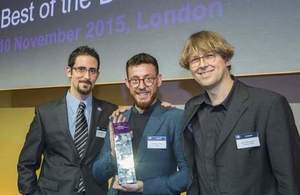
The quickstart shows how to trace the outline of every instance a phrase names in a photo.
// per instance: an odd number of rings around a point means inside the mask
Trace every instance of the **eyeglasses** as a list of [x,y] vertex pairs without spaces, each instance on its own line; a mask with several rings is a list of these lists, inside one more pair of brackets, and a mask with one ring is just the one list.
[[209,53],[211,54],[208,54],[201,56],[196,57],[189,61],[189,63],[190,69],[194,70],[198,68],[202,61],[206,64],[214,63],[216,59],[216,54]]
[[73,68],[76,72],[76,73],[80,74],[84,74],[88,72],[89,74],[94,75],[98,74],[98,69],[96,68],[88,68],[83,66],[80,66],[76,67],[72,67],[72,70]]
[[158,78],[156,77],[146,77],[141,79],[137,78],[128,79],[129,84],[134,88],[137,88],[140,84],[141,81],[143,81],[144,85],[147,87],[151,87],[154,83],[154,81]]

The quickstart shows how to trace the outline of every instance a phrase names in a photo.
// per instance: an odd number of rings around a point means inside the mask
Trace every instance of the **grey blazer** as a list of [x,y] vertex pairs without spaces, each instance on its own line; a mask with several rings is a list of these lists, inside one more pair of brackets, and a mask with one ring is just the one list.
[[[204,96],[196,96],[187,102],[184,119],[184,146],[189,165],[192,167],[193,179],[192,185],[188,188],[188,194],[195,195],[208,195],[213,194],[212,191],[217,191],[217,194],[244,195],[299,195],[300,179],[300,140],[291,109],[286,99],[282,96],[273,92],[248,86],[238,81],[237,82],[237,93],[233,97],[230,107],[228,111],[217,143],[215,155],[215,172],[217,178],[215,182],[210,181],[206,174],[202,166],[198,167],[203,174],[197,175],[197,171],[194,162],[195,158],[201,162],[205,159],[200,155],[194,156],[194,150],[195,142],[188,125],[199,109],[198,101]],[[237,149],[235,135],[254,132],[259,134],[260,147],[256,147],[241,149]],[[200,148],[198,153],[203,153]]]
[[[147,123],[136,155],[135,156],[135,166],[137,179],[144,181],[144,190],[143,194],[178,194],[186,189],[188,182],[188,169],[186,161],[183,154],[183,144],[181,128],[182,112],[181,110],[173,108],[164,108],[159,105],[157,105],[154,109]],[[105,181],[109,178],[116,174],[116,170],[115,161],[111,159],[110,152],[110,146],[109,135],[107,134],[105,141],[105,145],[102,150],[102,154],[98,160],[94,164],[93,169],[93,173],[95,177],[100,183]],[[166,149],[151,149],[147,148],[147,142],[148,136],[162,136],[166,137]],[[125,113],[126,118],[128,119],[131,111]]]
[[[81,174],[86,183],[86,195],[98,195],[105,194],[107,190],[107,184],[98,185],[92,176],[91,169],[92,162],[99,154],[105,139],[95,135],[97,130],[106,131],[109,116],[117,107],[110,103],[93,98],[93,104],[87,148],[84,158],[81,160],[75,147],[73,139],[69,131],[68,122],[66,101],[64,97],[62,99],[37,107],[35,111],[35,115],[27,134],[25,142],[19,157],[17,168],[18,172],[18,183],[19,191],[23,194],[27,194],[70,195],[76,194],[78,184]],[[41,167],[38,178],[35,171]]]

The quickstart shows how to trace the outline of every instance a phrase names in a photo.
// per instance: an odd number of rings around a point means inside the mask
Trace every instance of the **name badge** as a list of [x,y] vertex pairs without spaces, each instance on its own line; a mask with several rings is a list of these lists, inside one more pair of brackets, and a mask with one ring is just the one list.
[[167,141],[166,136],[148,136],[147,139],[147,148],[150,149],[166,149],[167,147]]
[[104,129],[100,130],[96,130],[96,137],[105,138],[106,134],[107,131]]
[[255,147],[259,147],[260,145],[259,137],[257,132],[251,132],[247,133],[239,134],[235,135],[235,136],[237,147],[237,149],[242,149]]

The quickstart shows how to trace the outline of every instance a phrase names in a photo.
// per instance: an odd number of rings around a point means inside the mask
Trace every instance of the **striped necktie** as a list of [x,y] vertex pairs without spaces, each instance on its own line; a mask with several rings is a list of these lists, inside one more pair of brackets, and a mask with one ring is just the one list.
[[[83,158],[85,152],[87,140],[88,138],[88,126],[86,118],[84,114],[84,112],[86,105],[82,102],[81,102],[78,107],[77,112],[75,126],[75,133],[74,138],[75,146],[78,152],[81,159]],[[81,176],[78,188],[78,192],[82,192],[85,191],[85,187],[83,178]]]

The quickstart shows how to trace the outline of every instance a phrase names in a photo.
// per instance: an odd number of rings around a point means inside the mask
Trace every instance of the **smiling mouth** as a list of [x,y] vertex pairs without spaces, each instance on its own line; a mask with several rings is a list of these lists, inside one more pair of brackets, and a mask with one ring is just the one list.
[[88,85],[92,85],[93,84],[89,81],[80,81],[82,82],[78,82],[80,83]]
[[150,92],[137,92],[136,94],[140,97],[148,97],[149,93]]
[[208,74],[206,73],[210,73],[214,71],[214,69],[210,69],[212,70],[203,71],[198,73],[198,74],[203,75]]

